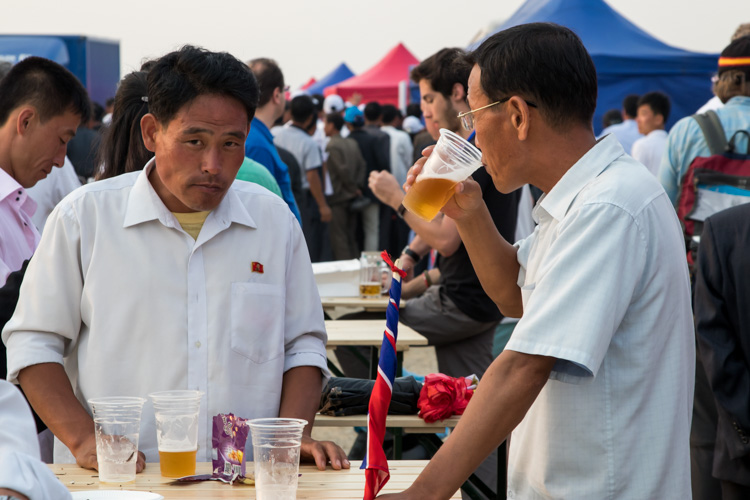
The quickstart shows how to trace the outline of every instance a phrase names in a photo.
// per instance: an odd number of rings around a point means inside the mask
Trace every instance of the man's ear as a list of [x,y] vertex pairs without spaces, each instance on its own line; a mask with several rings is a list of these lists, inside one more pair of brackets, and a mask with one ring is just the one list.
[[19,113],[16,120],[16,131],[18,135],[22,136],[26,134],[29,129],[33,124],[34,119],[38,120],[38,114],[36,110],[32,107],[23,107]]
[[147,150],[155,153],[156,135],[160,127],[159,123],[153,114],[149,113],[143,116],[140,123],[143,142]]
[[274,89],[272,99],[275,104],[279,104],[281,100],[281,96],[283,91],[283,89],[279,87],[278,87]]
[[454,83],[451,94],[451,100],[454,102],[465,102],[467,97],[465,88],[463,84],[459,83]]
[[664,128],[665,128],[665,123],[666,121],[664,115],[663,115],[660,113],[656,114],[655,113],[655,118],[657,118],[657,126]]
[[516,129],[518,140],[523,141],[527,139],[529,131],[531,114],[529,107],[524,100],[517,96],[512,96],[508,102],[509,106],[508,107],[512,126]]

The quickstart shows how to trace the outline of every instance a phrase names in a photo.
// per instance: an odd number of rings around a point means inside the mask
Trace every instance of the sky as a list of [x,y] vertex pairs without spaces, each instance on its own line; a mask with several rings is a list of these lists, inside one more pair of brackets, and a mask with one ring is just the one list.
[[[344,61],[357,75],[372,66],[396,44],[402,42],[420,60],[449,45],[465,47],[482,28],[508,18],[525,0],[474,0],[462,1],[375,0],[368,2],[353,0],[220,1],[190,0],[131,0],[114,2],[110,0],[49,0],[19,1],[9,0],[0,19],[0,34],[76,34],[120,40],[122,75],[138,68],[143,59],[157,57],[187,43],[218,51],[227,51],[244,61],[257,57],[270,57],[277,60],[285,75],[286,83],[294,89],[313,77],[320,78]],[[750,0],[608,0],[609,5],[650,34],[673,46],[701,52],[718,53],[728,44],[731,35],[739,24],[750,21]]]

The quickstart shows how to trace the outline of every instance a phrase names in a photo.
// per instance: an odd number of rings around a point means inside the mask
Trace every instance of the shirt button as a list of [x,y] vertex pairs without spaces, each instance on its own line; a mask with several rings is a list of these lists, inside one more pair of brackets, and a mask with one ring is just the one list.
[[201,343],[200,341],[196,341],[195,344],[196,348],[200,348],[201,347]]
[[19,201],[20,199],[20,197],[16,197],[16,201]]

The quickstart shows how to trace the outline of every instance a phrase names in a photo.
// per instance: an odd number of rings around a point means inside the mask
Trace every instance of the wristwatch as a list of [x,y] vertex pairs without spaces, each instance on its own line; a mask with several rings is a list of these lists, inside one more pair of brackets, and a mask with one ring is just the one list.
[[0,500],[20,500],[19,497],[17,497],[13,495],[0,495]]
[[421,258],[417,253],[410,248],[408,244],[404,247],[404,248],[401,253],[406,255],[413,259],[415,263],[420,262]]
[[406,211],[407,210],[403,203],[398,207],[397,211],[396,211],[399,218],[403,219]]

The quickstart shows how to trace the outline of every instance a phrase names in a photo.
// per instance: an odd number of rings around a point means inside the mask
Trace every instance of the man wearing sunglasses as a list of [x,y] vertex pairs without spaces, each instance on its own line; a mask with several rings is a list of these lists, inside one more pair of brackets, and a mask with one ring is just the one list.
[[[521,317],[504,351],[489,366],[458,426],[408,491],[384,498],[448,498],[510,431],[507,498],[600,500],[690,498],[689,434],[693,394],[695,349],[690,302],[690,290],[681,229],[670,201],[656,179],[632,159],[612,135],[596,141],[592,125],[597,93],[596,68],[579,38],[571,30],[554,24],[536,23],[517,26],[491,36],[470,56],[473,66],[469,81],[469,102],[478,146],[496,189],[507,193],[529,182],[545,192],[532,212],[539,225],[531,236],[512,245],[495,230],[476,181],[458,183],[455,194],[442,210],[454,220],[486,292],[506,315]],[[420,160],[410,172],[406,187],[411,185],[425,160]]]

